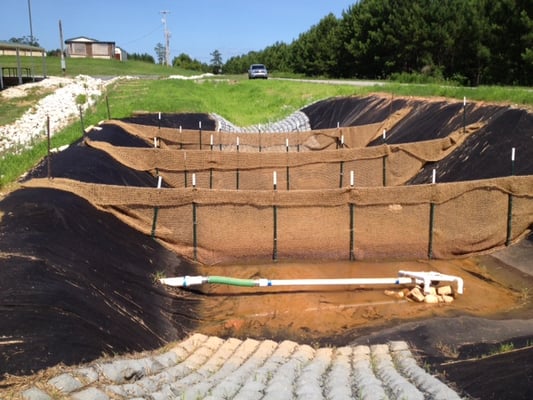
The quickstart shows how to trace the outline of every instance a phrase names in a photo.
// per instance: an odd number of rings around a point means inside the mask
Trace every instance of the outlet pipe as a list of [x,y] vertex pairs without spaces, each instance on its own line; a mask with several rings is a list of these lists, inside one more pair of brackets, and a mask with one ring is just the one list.
[[448,275],[444,275],[437,272],[423,272],[399,271],[397,278],[337,278],[315,279],[267,279],[263,278],[257,279],[247,279],[219,276],[189,276],[166,278],[158,279],[163,284],[175,287],[186,287],[205,284],[223,284],[232,286],[253,287],[292,286],[352,285],[401,285],[418,284],[423,285],[425,295],[429,294],[431,285],[436,282],[455,282],[457,286],[457,293],[463,294],[463,280],[459,277]]

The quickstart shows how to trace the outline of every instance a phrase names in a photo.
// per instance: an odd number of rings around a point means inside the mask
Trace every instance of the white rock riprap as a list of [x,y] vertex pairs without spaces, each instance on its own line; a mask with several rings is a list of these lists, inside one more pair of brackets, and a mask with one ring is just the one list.
[[[88,76],[80,75],[74,78],[68,78],[50,77],[40,82],[23,85],[8,89],[2,92],[2,98],[15,98],[23,96],[28,88],[39,86],[55,89],[53,93],[43,98],[14,123],[0,127],[0,154],[9,151],[19,151],[27,147],[39,139],[46,138],[47,120],[49,116],[51,136],[79,117],[80,105],[83,112],[89,107],[93,105],[102,94],[104,87],[112,81],[106,81]],[[79,105],[82,94],[86,101]]]
[[316,348],[286,340],[278,343],[270,340],[261,341],[250,339],[242,340],[234,338],[224,339],[195,334],[164,353],[138,358],[128,358],[111,361],[97,361],[85,366],[66,369],[55,377],[28,388],[21,393],[24,400],[52,399],[52,393],[59,391],[64,398],[75,399],[148,399],[152,400],[195,399],[218,400],[224,399],[245,400],[287,399],[302,400],[399,399],[433,399],[460,400],[459,394],[418,365],[407,343],[402,341],[390,342],[382,345],[333,347]]

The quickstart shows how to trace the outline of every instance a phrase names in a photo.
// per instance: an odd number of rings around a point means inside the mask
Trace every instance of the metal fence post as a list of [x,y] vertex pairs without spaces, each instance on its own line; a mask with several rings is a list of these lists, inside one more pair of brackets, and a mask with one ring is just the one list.
[[197,252],[197,205],[194,201],[192,204],[193,218],[193,257],[194,261],[198,261]]
[[354,228],[355,222],[355,218],[354,214],[355,210],[355,205],[352,203],[350,203],[350,253],[349,255],[350,261],[355,261],[355,254],[354,250],[355,240],[355,232]]
[[512,239],[512,221],[513,197],[512,193],[508,193],[508,202],[507,223],[507,231],[506,242],[506,246],[510,246]]
[[[273,208],[273,256],[272,256],[274,261],[277,261],[278,256],[277,239],[278,239],[277,232],[277,207],[274,203]],[[273,190],[276,191],[277,189],[277,174],[275,170],[273,173]]]
[[431,259],[433,258],[433,244],[434,224],[434,220],[435,204],[430,202],[429,228],[428,251],[428,258]]

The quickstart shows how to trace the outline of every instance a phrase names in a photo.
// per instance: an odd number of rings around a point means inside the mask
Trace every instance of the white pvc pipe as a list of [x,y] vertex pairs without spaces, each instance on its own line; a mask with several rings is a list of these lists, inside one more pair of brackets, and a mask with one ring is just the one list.
[[160,189],[162,184],[162,176],[159,175],[158,178],[157,188]]
[[431,284],[431,282],[455,282],[457,286],[457,291],[459,294],[463,294],[464,287],[464,283],[462,278],[456,276],[441,274],[437,272],[423,272],[403,271],[401,270],[398,272],[399,276],[407,276],[413,279],[418,283],[424,283],[424,292],[429,294],[429,287]]
[[268,287],[273,286],[320,286],[343,285],[401,285],[418,284],[423,285],[424,294],[429,294],[431,285],[435,282],[455,282],[457,286],[457,294],[463,294],[464,286],[462,278],[455,276],[441,274],[437,272],[427,272],[399,271],[397,278],[337,278],[315,279],[270,279],[262,278],[253,280],[251,279],[242,279],[227,277],[184,276],[184,277],[163,278],[159,281],[166,285],[178,287],[184,287],[203,284],[211,282],[230,285]]
[[[256,286],[260,287],[281,286],[294,286],[347,285],[386,285],[409,284],[413,283],[412,279],[408,277],[399,277],[397,278],[360,278],[316,279],[275,279],[273,280],[264,278],[252,280]],[[184,276],[182,277],[163,278],[159,280],[166,285],[178,287],[184,287],[208,283],[210,277],[204,276]],[[232,278],[226,278],[229,280]]]
[[384,285],[407,284],[412,283],[412,279],[407,277],[401,277],[397,278],[340,278],[318,279],[258,279],[258,286],[264,287],[265,286],[304,286],[308,285],[310,286],[325,285],[329,286],[334,285]]
[[511,157],[511,161],[515,161],[515,147],[512,148]]

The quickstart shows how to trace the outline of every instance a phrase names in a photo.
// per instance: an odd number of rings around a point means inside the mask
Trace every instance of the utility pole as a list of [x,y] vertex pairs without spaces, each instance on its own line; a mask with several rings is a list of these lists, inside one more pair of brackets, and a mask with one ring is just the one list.
[[64,49],[63,32],[62,27],[62,23],[60,19],[59,22],[59,26],[60,40],[61,56],[60,60],[61,64],[61,69],[63,73],[63,75],[65,75],[66,69],[66,65]]
[[28,10],[29,18],[30,34],[30,38],[31,44],[33,47],[33,36],[32,19],[31,6],[31,2],[32,1],[28,0]]
[[171,11],[162,11],[159,13],[163,15],[162,20],[163,26],[164,24],[165,45],[165,62],[167,66],[171,66],[170,55],[170,37],[171,35],[167,28],[167,22],[166,15],[171,13],[169,12]]
[[[30,46],[34,46],[33,32],[32,21],[31,5],[31,1],[29,0],[28,1],[28,11],[29,17],[30,37]],[[31,75],[34,82],[35,80],[33,64],[33,54],[32,49],[30,49],[31,67]]]

